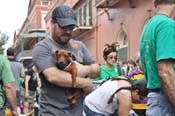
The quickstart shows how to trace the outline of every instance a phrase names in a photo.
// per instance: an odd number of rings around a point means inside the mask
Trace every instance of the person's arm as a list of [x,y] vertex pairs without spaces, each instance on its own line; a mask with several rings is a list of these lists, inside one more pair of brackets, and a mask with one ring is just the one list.
[[160,60],[158,63],[158,74],[161,82],[161,86],[164,92],[168,99],[173,105],[174,107],[175,105],[175,73],[173,68],[174,62],[173,60]]
[[[55,67],[53,67],[45,69],[42,73],[43,73],[45,77],[49,82],[58,86],[67,87],[72,87],[72,83],[71,74],[67,72],[60,70],[59,69]],[[88,87],[87,88],[92,86],[92,83],[90,79],[88,78],[84,78],[77,76],[76,78],[77,88],[84,88]]]
[[4,90],[6,97],[6,98],[10,105],[11,111],[13,116],[18,116],[17,109],[16,95],[16,91],[14,83],[15,80],[14,79],[10,65],[10,64],[7,58],[3,56],[0,55],[0,66],[1,76],[0,74],[3,84]]
[[29,85],[30,75],[26,75],[25,80],[25,97],[28,98],[29,96]]
[[21,69],[20,76],[25,77],[25,74],[24,67],[21,63]]
[[37,80],[37,88],[40,89],[41,87],[41,81],[38,73],[36,71],[35,73]]
[[84,77],[96,78],[96,77],[100,76],[100,68],[99,64],[96,63],[88,65],[83,65],[75,61],[76,65],[78,71],[77,71],[79,76]]
[[117,96],[118,102],[118,116],[128,116],[131,108],[132,103],[131,96],[124,93],[121,92],[123,91],[119,92],[118,92]]
[[11,107],[12,112],[14,116],[15,116],[19,115],[17,113],[17,105],[16,98],[17,100],[16,96],[16,92],[15,88],[14,83],[6,83],[5,85],[4,83],[4,88],[7,99]]

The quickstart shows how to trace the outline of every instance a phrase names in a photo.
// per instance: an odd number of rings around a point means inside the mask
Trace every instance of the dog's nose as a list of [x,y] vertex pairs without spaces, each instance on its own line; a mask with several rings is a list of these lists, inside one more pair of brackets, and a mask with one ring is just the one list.
[[61,62],[58,64],[62,65],[65,63],[63,62]]

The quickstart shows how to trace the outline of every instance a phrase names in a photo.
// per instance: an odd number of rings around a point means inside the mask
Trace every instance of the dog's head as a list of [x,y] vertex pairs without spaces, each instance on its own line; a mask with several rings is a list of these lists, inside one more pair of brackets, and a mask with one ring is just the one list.
[[61,49],[63,50],[57,50],[53,52],[52,51],[52,56],[53,56],[57,63],[58,68],[63,69],[68,65],[74,60],[76,60],[75,56],[69,51],[65,50]]

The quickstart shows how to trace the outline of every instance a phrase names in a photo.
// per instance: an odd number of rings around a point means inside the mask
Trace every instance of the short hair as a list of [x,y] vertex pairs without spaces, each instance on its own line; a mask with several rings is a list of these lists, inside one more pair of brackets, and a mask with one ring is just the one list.
[[14,49],[11,47],[7,49],[7,56],[14,56],[15,54]]
[[175,0],[155,0],[153,1],[157,4],[155,5],[164,4],[175,4]]

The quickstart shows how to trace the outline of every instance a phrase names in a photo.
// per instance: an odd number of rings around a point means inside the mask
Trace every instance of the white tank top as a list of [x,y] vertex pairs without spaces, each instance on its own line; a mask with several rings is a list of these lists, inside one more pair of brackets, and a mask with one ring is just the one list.
[[[117,99],[117,93],[115,96],[113,100],[114,101],[109,104],[107,103],[110,98],[118,88],[118,81],[114,81],[108,80],[95,90],[88,95],[87,95],[85,99],[85,103],[88,107],[91,110],[98,113],[105,114],[103,115],[107,116],[111,114],[115,112],[114,111],[118,108]],[[131,93],[127,90],[121,90],[122,92],[126,92],[130,94]]]

